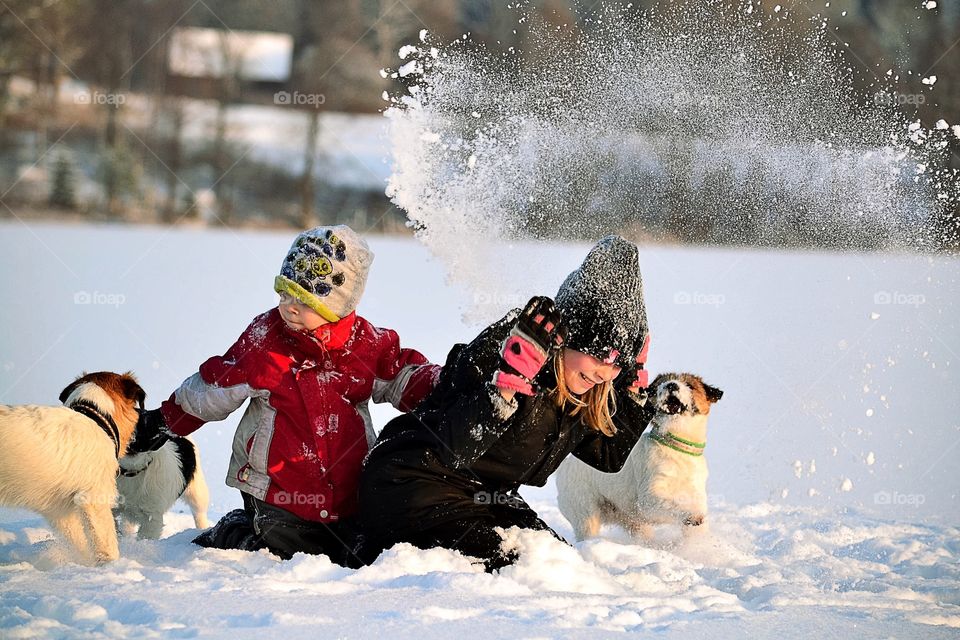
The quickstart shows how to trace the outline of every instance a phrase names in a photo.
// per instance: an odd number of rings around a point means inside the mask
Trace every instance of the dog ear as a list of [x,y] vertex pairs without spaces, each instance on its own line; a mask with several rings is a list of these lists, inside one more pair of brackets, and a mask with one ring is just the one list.
[[722,397],[724,392],[718,388],[708,384],[704,383],[704,390],[708,401],[712,403],[717,403]]
[[655,391],[663,381],[669,378],[673,374],[667,373],[661,373],[654,378],[649,384],[647,388]]
[[124,396],[135,401],[138,405],[140,409],[144,409],[145,397],[145,391],[133,377],[128,373],[123,376],[122,381]]
[[65,388],[62,391],[59,396],[59,401],[63,404],[74,390],[80,385],[87,374],[84,372]]

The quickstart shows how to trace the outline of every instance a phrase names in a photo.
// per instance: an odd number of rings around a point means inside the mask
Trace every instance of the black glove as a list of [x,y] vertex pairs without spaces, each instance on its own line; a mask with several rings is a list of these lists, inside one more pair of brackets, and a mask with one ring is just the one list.
[[537,391],[531,382],[547,361],[552,351],[562,346],[566,335],[566,329],[561,314],[550,298],[539,296],[531,299],[521,312],[513,328],[501,346],[501,366],[494,376],[493,383],[501,389],[514,391],[527,395],[534,395]]
[[529,340],[535,341],[543,351],[549,352],[562,346],[566,337],[567,329],[560,312],[551,298],[543,296],[534,296],[527,304],[520,313],[515,326],[515,330]]
[[156,451],[172,438],[177,437],[167,426],[160,409],[141,411],[139,417],[134,437],[127,449],[126,455]]
[[645,405],[648,399],[649,375],[645,367],[648,357],[650,342],[650,335],[646,334],[637,355],[630,365],[622,369],[613,386],[639,405]]

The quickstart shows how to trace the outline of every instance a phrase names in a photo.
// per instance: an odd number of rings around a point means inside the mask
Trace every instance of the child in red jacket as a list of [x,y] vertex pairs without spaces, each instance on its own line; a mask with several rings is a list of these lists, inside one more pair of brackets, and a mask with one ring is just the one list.
[[349,226],[317,227],[297,236],[273,285],[281,297],[279,305],[256,318],[224,355],[210,358],[157,409],[143,414],[131,452],[156,449],[172,435],[185,436],[209,421],[222,420],[250,399],[234,438],[227,484],[241,490],[245,509],[232,512],[194,542],[220,548],[267,548],[285,559],[297,552],[324,553],[340,564],[359,566],[358,536],[346,520],[356,514],[359,475],[364,458],[375,439],[367,406],[369,400],[389,402],[402,411],[411,411],[434,386],[440,370],[417,351],[401,348],[397,332],[376,327],[355,313],[374,256],[365,242]]

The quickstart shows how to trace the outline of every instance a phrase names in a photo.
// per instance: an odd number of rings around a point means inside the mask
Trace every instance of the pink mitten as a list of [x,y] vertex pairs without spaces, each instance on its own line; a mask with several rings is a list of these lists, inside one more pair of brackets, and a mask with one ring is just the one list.
[[645,368],[648,356],[650,343],[650,335],[648,334],[645,338],[643,345],[636,359],[637,366],[635,370],[635,377],[628,387],[629,391],[639,394],[644,391],[649,384],[649,378],[648,373]]
[[493,383],[499,388],[518,392],[527,395],[536,395],[532,381],[546,362],[552,349],[557,348],[563,344],[565,333],[560,313],[550,298],[539,296],[531,299],[521,312],[514,326],[502,345],[501,356],[501,367],[494,374]]

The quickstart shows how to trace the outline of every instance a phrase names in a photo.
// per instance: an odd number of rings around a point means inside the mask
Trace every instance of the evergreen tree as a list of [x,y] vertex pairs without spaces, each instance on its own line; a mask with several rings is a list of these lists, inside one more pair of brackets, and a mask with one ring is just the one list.
[[51,206],[69,209],[76,209],[76,178],[72,157],[66,151],[60,151],[55,158],[52,169],[51,188],[49,201]]

